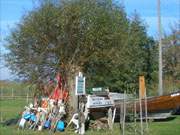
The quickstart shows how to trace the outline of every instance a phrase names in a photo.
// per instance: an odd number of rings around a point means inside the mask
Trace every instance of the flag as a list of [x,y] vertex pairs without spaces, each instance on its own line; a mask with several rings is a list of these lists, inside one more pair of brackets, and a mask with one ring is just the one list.
[[60,89],[62,86],[62,78],[60,74],[58,73],[56,77],[57,83]]
[[57,83],[57,84],[53,92],[50,97],[50,99],[58,100],[62,99],[60,100],[65,100],[66,102],[68,95],[68,91],[64,90],[63,91],[62,82],[62,78],[60,74],[58,73],[56,77]]

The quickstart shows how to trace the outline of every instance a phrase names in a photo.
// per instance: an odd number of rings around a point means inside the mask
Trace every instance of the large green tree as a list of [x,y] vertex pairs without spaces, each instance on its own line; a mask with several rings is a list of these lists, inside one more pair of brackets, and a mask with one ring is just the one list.
[[62,74],[66,80],[68,89],[71,91],[72,100],[75,100],[74,93],[74,77],[78,71],[83,71],[87,77],[87,87],[98,86],[107,86],[112,90],[120,90],[122,91],[127,88],[136,89],[138,82],[138,76],[143,73],[149,80],[153,80],[152,78],[153,68],[148,67],[152,64],[151,59],[155,52],[153,40],[148,37],[147,35],[145,26],[137,15],[134,15],[132,20],[127,18],[127,16],[123,8],[112,4],[111,0],[72,0],[64,1],[63,0],[59,2],[53,1],[42,1],[39,7],[38,7],[24,15],[21,21],[11,33],[7,41],[7,47],[10,52],[6,55],[6,59],[10,68],[23,78],[39,83],[39,80],[45,80],[46,77],[53,76],[58,72]]
[[117,21],[117,22],[113,21],[112,24],[115,24],[117,27],[113,34],[114,36],[112,39],[108,37],[109,44],[109,48],[107,50],[103,49],[103,56],[94,58],[88,62],[85,66],[85,73],[89,74],[88,76],[91,81],[89,85],[94,86],[109,86],[110,90],[123,92],[123,91],[129,89],[127,90],[138,92],[138,78],[140,75],[144,75],[146,79],[148,89],[152,89],[152,85],[157,79],[157,46],[152,38],[147,36],[145,24],[144,26],[143,22],[140,18],[136,13],[132,15],[132,19],[127,19],[126,15],[122,9],[116,13],[121,14],[121,16],[125,18]]

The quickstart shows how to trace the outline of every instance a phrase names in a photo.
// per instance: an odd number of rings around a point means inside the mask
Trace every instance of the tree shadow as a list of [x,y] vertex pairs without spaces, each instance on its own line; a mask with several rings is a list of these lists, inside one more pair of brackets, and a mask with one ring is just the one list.
[[155,119],[152,121],[157,122],[165,122],[174,120],[176,117],[174,116],[170,116],[172,117],[169,117],[165,119]]

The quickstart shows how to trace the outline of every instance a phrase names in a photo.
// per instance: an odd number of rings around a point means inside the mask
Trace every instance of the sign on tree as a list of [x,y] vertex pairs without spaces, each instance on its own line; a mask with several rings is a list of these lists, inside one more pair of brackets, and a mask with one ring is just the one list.
[[85,76],[84,78],[82,74],[81,71],[77,77],[76,75],[76,83],[75,92],[76,90],[75,94],[78,95],[85,95]]

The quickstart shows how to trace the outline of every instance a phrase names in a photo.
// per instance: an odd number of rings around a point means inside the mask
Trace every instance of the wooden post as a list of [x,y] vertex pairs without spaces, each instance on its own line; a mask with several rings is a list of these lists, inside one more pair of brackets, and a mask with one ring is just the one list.
[[120,135],[122,135],[121,132],[122,134],[122,130],[123,120],[123,105],[124,104],[120,103],[120,132],[121,130]]
[[123,130],[123,135],[125,135],[125,124],[126,110],[126,102],[125,98],[126,90],[124,93],[123,107],[123,128],[122,132]]
[[3,99],[3,88],[1,88],[1,99]]
[[29,99],[29,95],[27,91],[26,101],[28,105]]
[[142,116],[143,118],[142,113],[142,99],[146,98],[145,97],[145,81],[144,76],[140,76],[139,79],[139,101],[140,113],[140,117],[141,131],[141,135],[143,135],[143,119]]
[[108,124],[110,129],[112,130],[113,128],[113,122],[112,124],[113,119],[112,114],[113,116],[112,109],[110,107],[108,110]]
[[141,135],[143,135],[143,122],[142,118],[143,120],[142,115],[142,103],[141,98],[139,98],[139,102],[140,112],[140,119],[141,131]]
[[85,133],[85,121],[84,108],[85,104],[84,106],[83,95],[85,95],[85,77],[83,77],[83,75],[80,71],[78,76],[76,76],[75,83],[76,81],[75,86],[75,95],[78,96],[78,121],[79,127],[78,132],[80,135],[84,135]]
[[114,124],[114,122],[116,114],[116,108],[114,108],[113,113],[112,123]]
[[84,109],[85,105],[83,101],[83,97],[82,96],[78,96],[80,97],[79,100],[79,110],[78,108],[79,112],[79,115],[78,113],[79,119],[78,117],[79,123],[79,130],[78,130],[80,135],[84,135],[85,133],[85,120]]
[[14,89],[12,87],[12,99],[14,99]]
[[146,125],[146,135],[148,132],[148,124],[147,111],[147,99],[146,88],[145,90],[145,101],[144,99],[145,105],[145,113]]
[[0,116],[0,122],[3,122],[2,111],[1,109]]
[[78,101],[78,107],[77,105],[78,109],[78,122],[79,126],[78,133],[81,134],[81,106],[80,101],[80,97],[79,94],[77,99]]
[[[3,114],[2,109],[0,106],[0,121],[3,122],[2,112]],[[1,101],[3,98],[3,86],[1,89]]]
[[136,109],[136,100],[135,98],[134,105],[134,122],[135,126],[134,124],[135,130],[135,135],[136,135],[136,116],[137,118]]

